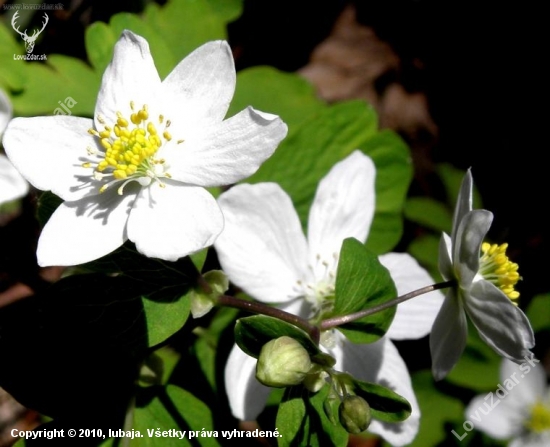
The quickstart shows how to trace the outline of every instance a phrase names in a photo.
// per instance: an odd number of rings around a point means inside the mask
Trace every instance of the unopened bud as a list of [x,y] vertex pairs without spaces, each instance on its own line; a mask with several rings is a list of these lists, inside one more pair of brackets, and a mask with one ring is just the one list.
[[371,413],[369,404],[362,398],[353,394],[352,396],[347,396],[340,405],[339,410],[339,419],[341,424],[348,433],[358,434],[367,429],[371,421]]
[[279,338],[271,340],[262,347],[258,360],[256,370],[256,376],[258,380],[266,386],[275,387],[286,387],[300,384],[304,379],[310,370],[312,365],[310,357],[307,351],[299,342],[288,336],[283,336]]

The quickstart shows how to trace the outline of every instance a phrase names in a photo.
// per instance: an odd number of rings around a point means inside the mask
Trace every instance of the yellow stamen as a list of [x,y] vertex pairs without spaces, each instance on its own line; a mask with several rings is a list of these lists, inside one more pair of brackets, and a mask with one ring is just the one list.
[[550,430],[550,408],[546,405],[539,401],[531,408],[531,416],[525,425],[528,430],[532,432],[539,433]]
[[164,159],[157,159],[156,155],[160,147],[171,140],[172,136],[166,129],[170,124],[170,120],[166,120],[162,114],[158,116],[159,124],[167,123],[163,132],[159,133],[154,123],[148,120],[149,116],[148,105],[143,105],[140,109],[136,109],[133,101],[129,103],[132,111],[129,117],[125,117],[120,111],[116,113],[116,120],[113,126],[106,125],[104,117],[98,116],[97,121],[103,124],[103,129],[89,129],[87,133],[98,138],[100,145],[105,151],[87,149],[90,156],[103,156],[103,159],[96,160],[92,163],[87,161],[81,165],[85,167],[95,167],[94,178],[99,181],[108,176],[110,182],[100,186],[100,192],[104,192],[112,183],[123,181],[123,185],[118,188],[118,193],[122,194],[126,185],[130,182],[137,181],[143,186],[147,186],[153,181],[158,181],[160,186],[165,187],[160,178],[171,178],[168,172],[165,172]]
[[521,278],[518,272],[519,264],[511,262],[506,255],[507,243],[501,245],[484,242],[481,247],[482,255],[480,259],[480,264],[479,273],[487,280],[491,282],[502,290],[512,301],[516,306],[520,294],[513,288]]

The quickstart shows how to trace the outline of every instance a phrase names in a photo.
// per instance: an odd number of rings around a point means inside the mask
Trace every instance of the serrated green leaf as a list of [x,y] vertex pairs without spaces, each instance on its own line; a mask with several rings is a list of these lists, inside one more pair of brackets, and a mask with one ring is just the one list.
[[279,406],[276,419],[276,426],[280,435],[278,439],[278,447],[284,447],[297,446],[304,445],[300,442],[306,423],[307,416],[305,404],[302,395],[303,387],[290,387],[285,390],[283,398]]
[[410,403],[403,397],[391,390],[383,386],[372,383],[354,380],[355,392],[356,394],[366,400],[371,408],[372,417],[385,422],[399,422],[408,418],[412,412]]
[[287,336],[292,338],[299,342],[312,356],[322,353],[319,349],[304,331],[290,324],[278,319],[262,315],[257,315],[249,317],[243,318],[238,320],[235,326],[235,341],[244,352],[253,357],[258,358],[261,348],[269,341],[283,336]]
[[405,202],[404,213],[405,217],[411,221],[438,232],[443,232],[450,233],[452,226],[452,212],[447,206],[433,199],[426,197],[412,197]]
[[410,156],[406,146],[399,137],[389,131],[377,132],[378,124],[376,114],[371,107],[360,101],[352,101],[331,106],[321,111],[302,125],[281,143],[275,152],[247,182],[252,183],[269,181],[278,183],[291,197],[305,229],[309,211],[318,183],[329,171],[333,165],[358,148],[372,158],[376,166],[376,209],[367,244],[374,251],[379,254],[390,250],[400,238],[402,230],[401,210],[412,172]]
[[544,295],[539,295],[535,296],[529,305],[527,309],[526,314],[530,321],[533,329],[536,332],[550,329],[550,294],[546,294]]
[[234,115],[248,106],[252,106],[262,111],[279,115],[289,127],[289,132],[293,132],[306,120],[317,112],[325,109],[327,105],[318,98],[314,89],[305,79],[296,74],[283,72],[269,66],[262,66],[245,69],[239,72],[237,76],[236,90],[227,116]]
[[[381,264],[376,256],[366,249],[364,245],[355,239],[349,238],[344,241],[340,254],[336,279],[334,308],[330,316],[341,316],[346,315],[381,304],[395,298],[397,294],[395,286],[387,269]],[[354,343],[369,343],[377,340],[385,334],[393,319],[396,310],[395,306],[339,327],[342,332]]]
[[431,373],[427,371],[416,372],[412,377],[413,386],[417,398],[421,413],[420,424],[418,434],[410,446],[411,447],[420,447],[440,445],[450,434],[447,424],[451,422],[455,422],[462,423],[464,416],[464,406],[461,401],[447,395],[436,388]]

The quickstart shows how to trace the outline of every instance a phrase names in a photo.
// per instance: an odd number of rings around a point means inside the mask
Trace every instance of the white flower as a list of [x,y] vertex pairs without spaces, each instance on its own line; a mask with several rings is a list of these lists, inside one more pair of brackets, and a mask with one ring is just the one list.
[[[0,205],[22,197],[28,192],[28,184],[21,176],[5,156],[0,153]],[[12,107],[8,97],[1,89],[0,92],[0,140],[5,129],[12,117]]]
[[499,246],[482,243],[494,216],[488,210],[472,210],[472,177],[469,170],[463,181],[454,214],[451,238],[444,233],[440,242],[439,257],[439,269],[444,279],[457,281],[455,285],[449,288],[443,305],[436,319],[430,338],[433,374],[437,380],[442,379],[454,366],[463,352],[467,337],[466,313],[483,340],[500,355],[517,362],[522,362],[525,356],[531,356],[529,349],[534,346],[534,335],[527,317],[511,300],[517,299],[519,295],[513,287],[518,280],[517,264],[511,263],[505,254],[506,244]]
[[162,82],[159,77],[146,40],[125,30],[115,47],[113,59],[104,74],[96,105],[94,120],[70,116],[58,116],[14,119],[7,128],[4,143],[9,157],[22,174],[38,189],[52,191],[65,201],[54,213],[43,230],[38,245],[37,256],[40,265],[73,265],[93,260],[109,253],[130,239],[145,256],[174,260],[211,245],[223,228],[223,217],[215,200],[205,188],[234,183],[254,173],[262,162],[270,156],[287,131],[286,125],[277,117],[249,108],[226,120],[224,118],[234,91],[236,74],[230,48],[226,42],[218,41],[205,44],[181,61]]
[[[222,267],[233,282],[259,301],[273,303],[290,312],[309,318],[329,303],[328,297],[333,296],[338,256],[343,240],[351,236],[363,242],[367,239],[375,207],[375,193],[374,188],[375,168],[370,158],[357,151],[335,166],[319,184],[309,216],[307,241],[302,231],[299,220],[290,198],[277,184],[269,183],[236,185],[218,199],[226,220],[226,227],[215,244]],[[383,338],[376,343],[357,345],[351,343],[337,331],[326,331],[321,339],[334,345],[329,352],[338,360],[335,369],[348,372],[357,379],[385,384],[409,400],[413,408],[412,416],[402,423],[392,424],[373,421],[369,430],[382,436],[394,445],[405,445],[413,439],[418,429],[419,411],[406,366],[395,347],[388,338]],[[256,361],[235,346],[230,354],[225,374],[226,386],[232,411],[237,418],[245,420],[255,419],[264,407],[270,389],[258,383],[254,375]],[[406,335],[408,326],[412,338],[426,335],[429,331],[442,300],[435,293],[410,304],[426,309],[423,317],[416,315],[414,322],[407,319],[407,303],[400,304],[395,321],[397,337]],[[410,270],[395,277],[399,293],[411,291],[416,285],[409,287],[405,281],[418,274],[422,286],[430,283],[429,275],[406,254],[390,254],[381,257],[381,261],[393,271],[404,266]]]
[[494,393],[490,393],[493,398],[487,398],[488,394],[477,396],[473,399],[466,410],[465,417],[473,423],[475,428],[496,439],[511,439],[508,447],[546,447],[550,445],[550,389],[547,385],[545,369],[535,359],[527,361],[520,365],[503,358],[500,371],[500,383],[498,388]]

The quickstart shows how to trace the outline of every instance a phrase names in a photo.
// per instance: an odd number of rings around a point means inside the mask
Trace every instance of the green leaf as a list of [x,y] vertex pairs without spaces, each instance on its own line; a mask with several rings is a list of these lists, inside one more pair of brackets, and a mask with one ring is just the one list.
[[283,72],[269,66],[261,66],[246,69],[239,72],[237,76],[237,81],[235,94],[228,112],[228,116],[234,115],[248,106],[252,106],[262,111],[279,115],[288,126],[290,133],[298,128],[303,122],[316,113],[327,108],[326,104],[318,98],[314,89],[305,79],[296,74]]
[[[128,29],[146,39],[149,45],[154,62],[161,79],[164,79],[181,59],[175,55],[170,42],[166,40],[162,33],[162,27],[157,27],[156,23],[149,23],[136,15],[128,13],[118,13],[111,18],[109,24],[117,40],[124,30]],[[173,23],[174,18],[170,19]]]
[[407,419],[410,415],[412,410],[409,402],[403,397],[391,390],[383,386],[372,383],[354,380],[355,392],[356,394],[366,400],[371,408],[373,418],[386,422],[399,422]]
[[[53,115],[58,108],[63,114],[67,113],[62,106],[63,103],[71,114],[79,116],[92,116],[94,110],[100,82],[100,75],[95,72],[83,62],[75,58],[61,55],[48,55],[47,64],[33,62],[26,64],[26,80],[23,91],[18,95],[13,97],[14,110],[17,115]],[[72,102],[67,99],[71,98],[76,102],[72,107],[68,107]]]
[[143,387],[158,385],[166,385],[181,356],[170,347],[165,346],[150,354],[145,360],[141,368],[139,379],[139,385]]
[[143,16],[144,22],[151,28],[155,30],[164,41],[166,46],[170,50],[173,57],[178,62],[201,45],[209,41],[227,38],[225,29],[227,14],[224,18],[214,11],[208,0],[172,0],[162,7],[153,3],[149,3]]
[[529,305],[526,314],[530,321],[533,329],[536,332],[544,330],[550,329],[550,294],[541,295],[535,296]]
[[85,33],[85,44],[88,58],[95,71],[99,73],[103,73],[112,59],[114,46],[119,37],[119,36],[112,27],[103,22],[95,22],[86,28]]
[[[380,263],[376,255],[372,254],[365,246],[355,239],[349,238],[344,241],[340,254],[336,281],[334,309],[329,316],[343,316],[384,303],[397,297],[396,288],[387,269]],[[344,325],[338,328],[354,343],[369,343],[377,340],[384,335],[388,329],[397,309],[393,307]]]
[[318,183],[329,171],[333,165],[358,148],[372,158],[377,170],[376,177],[376,208],[367,246],[378,254],[391,250],[402,234],[401,213],[404,199],[412,174],[410,156],[406,146],[399,137],[389,131],[377,132],[378,121],[373,108],[360,101],[352,101],[331,106],[320,111],[301,126],[281,143],[275,152],[247,182],[252,183],[271,181],[276,182],[291,196],[303,226],[305,229],[309,211]]
[[308,401],[309,417],[316,420],[316,423],[311,425],[316,426],[320,446],[330,445],[336,447],[345,447],[348,443],[348,434],[344,428],[338,423],[338,417],[337,406],[329,409],[329,411],[335,411],[331,416],[327,415],[325,402],[327,401],[330,390],[330,386],[327,384],[315,394],[310,394]]
[[2,62],[0,65],[0,86],[2,86],[7,90],[11,90],[18,91],[22,89],[26,81],[27,73],[25,69],[27,62],[13,59],[15,54],[25,54],[24,46],[19,43],[22,41],[17,41],[13,35],[13,31],[7,25],[0,21],[0,59]]
[[280,435],[278,442],[279,447],[286,447],[303,445],[300,441],[301,438],[300,433],[304,430],[307,417],[306,412],[306,407],[302,397],[303,387],[290,387],[285,390],[283,398],[279,406],[276,419],[276,426]]
[[439,246],[440,236],[437,236],[429,234],[418,236],[418,237],[411,242],[408,247],[408,252],[420,262],[421,265],[427,269],[436,282],[442,280],[439,270],[438,264]]
[[447,206],[433,199],[426,197],[412,197],[406,201],[404,211],[405,217],[411,221],[438,232],[443,232],[450,233],[452,226],[452,212]]
[[238,320],[235,326],[235,341],[244,352],[253,357],[258,358],[261,349],[268,341],[284,336],[288,336],[294,339],[303,345],[306,350],[313,356],[322,353],[319,349],[304,331],[288,323],[278,319],[262,315],[257,315],[249,317],[243,318]]
[[[207,405],[187,391],[174,385],[169,385],[164,388],[159,388],[158,394],[143,406],[139,405],[139,395],[138,404],[134,411],[134,429],[139,431],[144,437],[131,440],[130,445],[134,447],[152,447],[160,445],[166,445],[167,438],[157,437],[149,437],[147,431],[152,429],[161,431],[177,430],[214,432],[212,414]],[[177,441],[177,445],[190,446],[198,445],[206,447],[220,446],[216,437],[198,436],[191,438],[187,432],[185,438]]]
[[91,262],[75,268],[76,272],[98,272],[118,275],[134,280],[136,284],[147,286],[139,296],[142,302],[147,329],[148,346],[152,347],[161,343],[181,329],[187,320],[190,312],[190,291],[195,285],[197,270],[189,257],[182,258],[175,263],[147,257],[137,252],[135,245],[127,241],[125,244],[106,256]]
[[218,388],[216,379],[217,375],[216,360],[220,338],[228,326],[234,323],[238,314],[238,310],[230,308],[218,308],[208,328],[195,328],[194,332],[198,335],[197,339],[194,346],[194,351],[200,367],[213,390]]
[[448,437],[450,433],[447,424],[451,422],[457,422],[462,423],[464,416],[464,405],[459,400],[449,396],[445,393],[438,390],[435,385],[431,374],[428,370],[415,373],[412,377],[413,385],[420,409],[421,414],[419,432],[410,447],[417,447],[434,446],[438,445]]
[[242,14],[243,4],[243,0],[208,0],[208,3],[210,3],[212,10],[226,22],[230,22],[235,20]]
[[143,305],[146,319],[148,336],[148,346],[155,346],[164,341],[183,327],[190,313],[190,305],[189,294],[185,294],[172,301],[164,302],[156,300],[152,300],[142,296]]
[[[454,208],[460,189],[461,184],[466,172],[449,164],[441,164],[437,166],[437,171],[444,185],[450,205]],[[474,177],[473,200],[473,209],[483,208],[481,196],[475,186],[475,179]]]

